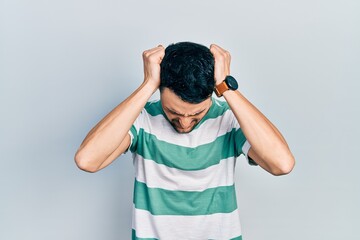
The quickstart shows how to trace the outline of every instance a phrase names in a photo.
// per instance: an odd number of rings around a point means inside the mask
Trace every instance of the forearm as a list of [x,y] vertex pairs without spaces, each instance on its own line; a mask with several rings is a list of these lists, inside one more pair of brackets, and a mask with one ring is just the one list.
[[242,130],[251,146],[251,150],[255,152],[254,156],[256,157],[255,161],[262,167],[272,173],[277,175],[278,173],[291,171],[294,164],[294,159],[286,142],[282,135],[274,125],[253,105],[238,91],[226,91],[223,95],[230,107],[239,123]]
[[110,156],[116,151],[117,151],[117,156],[126,150],[127,146],[124,146],[122,150],[117,150],[122,143],[127,135],[129,130],[150,97],[156,91],[157,87],[152,85],[147,81],[145,81],[138,89],[103,118],[87,135],[76,154],[75,159],[77,164],[83,169],[91,171],[97,170],[104,162]]

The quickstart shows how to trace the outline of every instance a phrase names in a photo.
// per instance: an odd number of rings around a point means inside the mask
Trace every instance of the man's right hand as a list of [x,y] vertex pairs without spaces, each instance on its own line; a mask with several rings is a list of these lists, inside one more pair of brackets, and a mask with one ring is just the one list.
[[78,167],[84,171],[95,172],[107,166],[121,154],[125,152],[129,147],[131,142],[129,131],[131,127],[149,99],[155,91],[159,88],[160,82],[160,64],[165,54],[164,46],[159,45],[158,47],[143,52],[144,70],[144,83],[127,98],[116,107],[99,122],[88,134],[80,146],[75,156],[75,160]]
[[146,82],[152,85],[157,89],[160,85],[160,64],[165,54],[165,49],[162,45],[158,45],[160,46],[145,51],[143,52],[144,74],[144,82]]

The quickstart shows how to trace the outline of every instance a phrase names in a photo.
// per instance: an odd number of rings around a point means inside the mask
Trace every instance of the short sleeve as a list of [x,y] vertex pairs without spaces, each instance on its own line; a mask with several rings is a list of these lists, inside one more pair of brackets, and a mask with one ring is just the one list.
[[242,149],[242,151],[248,161],[249,165],[254,166],[258,166],[258,164],[252,159],[248,156],[248,153],[251,147],[250,143],[246,140],[246,141],[243,146]]
[[132,151],[130,152],[135,152],[136,150],[138,136],[138,132],[134,124],[133,124],[130,129],[128,133],[129,133],[130,137],[130,145],[128,150]]
[[143,109],[142,111],[136,119],[132,125],[128,133],[130,136],[130,145],[126,152],[129,150],[133,153],[135,152],[137,148],[138,138],[139,129],[141,128],[141,125],[144,120],[143,119],[145,114],[144,112],[145,110]]
[[235,116],[232,113],[233,118],[232,121],[232,125],[233,129],[236,129],[235,133],[235,137],[234,142],[235,140],[235,150],[238,156],[242,154],[244,154],[244,155],[248,161],[249,165],[253,166],[257,166],[258,164],[252,159],[248,156],[248,153],[251,147],[251,145],[249,142],[241,129],[239,124]]

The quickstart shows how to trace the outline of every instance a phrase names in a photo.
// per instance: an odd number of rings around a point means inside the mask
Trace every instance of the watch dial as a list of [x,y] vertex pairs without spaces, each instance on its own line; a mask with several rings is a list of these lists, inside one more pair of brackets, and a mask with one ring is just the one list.
[[228,86],[231,90],[236,90],[238,88],[238,84],[236,80],[232,76],[228,75],[230,76],[227,76],[225,80]]

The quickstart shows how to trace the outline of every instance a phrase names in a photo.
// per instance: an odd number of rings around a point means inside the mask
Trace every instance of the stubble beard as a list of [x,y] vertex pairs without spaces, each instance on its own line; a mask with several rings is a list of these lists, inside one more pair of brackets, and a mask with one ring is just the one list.
[[170,123],[176,132],[182,134],[190,133],[195,127],[199,121],[193,121],[193,125],[189,128],[185,128],[189,130],[185,130],[182,128],[177,125],[179,125],[178,121],[174,121],[174,120],[170,122]]

